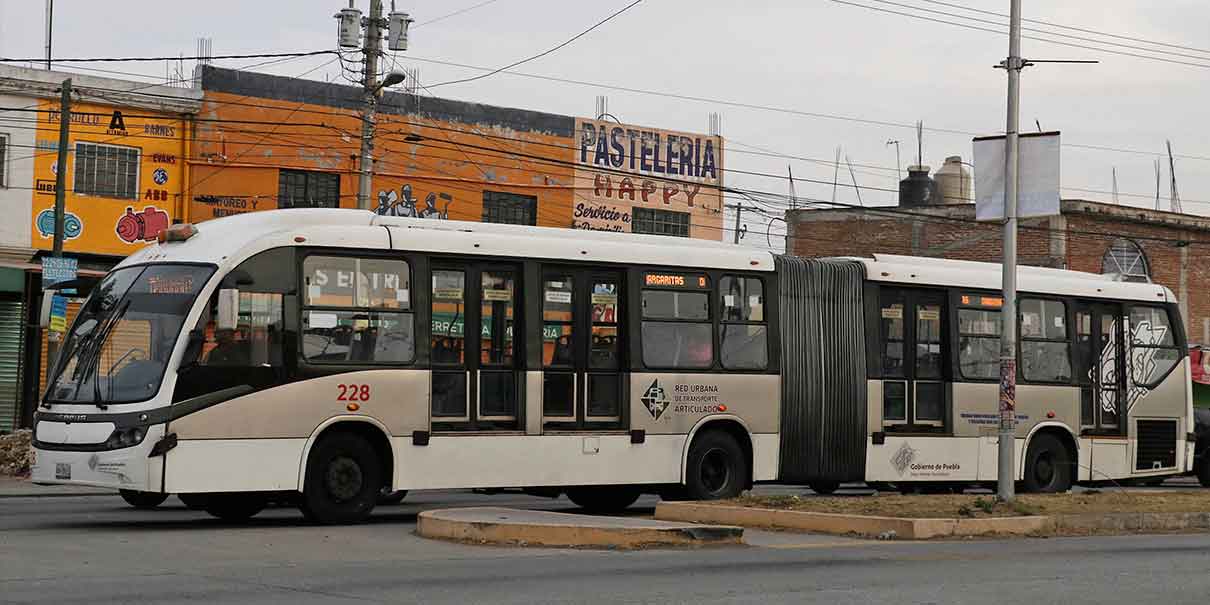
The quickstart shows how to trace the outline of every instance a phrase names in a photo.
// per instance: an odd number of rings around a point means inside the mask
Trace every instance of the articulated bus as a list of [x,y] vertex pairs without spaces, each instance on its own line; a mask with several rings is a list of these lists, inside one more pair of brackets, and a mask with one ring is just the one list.
[[[250,518],[271,499],[288,499],[318,523],[363,521],[384,491],[454,488],[512,489],[567,497],[592,510],[621,510],[643,493],[694,499],[732,498],[759,481],[804,484],[828,494],[841,482],[863,481],[902,489],[945,489],[993,482],[997,471],[998,342],[1002,323],[998,265],[905,257],[802,259],[733,246],[663,237],[377,216],[363,211],[291,209],[172,226],[160,239],[122,262],[95,286],[70,330],[35,419],[33,481],[117,488],[133,502],[175,495],[224,519]],[[1077,272],[1020,268],[1016,473],[1022,489],[1054,493],[1082,481],[1160,479],[1193,469],[1193,416],[1184,330],[1173,293],[1159,285],[1119,282]]]

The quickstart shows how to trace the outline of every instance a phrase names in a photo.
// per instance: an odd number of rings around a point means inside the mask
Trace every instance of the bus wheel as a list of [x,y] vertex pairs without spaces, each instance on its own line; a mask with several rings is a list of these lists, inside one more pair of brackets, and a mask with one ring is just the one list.
[[726,499],[738,497],[748,483],[749,470],[744,453],[733,437],[722,431],[712,430],[696,437],[689,451],[686,473],[686,486],[687,496],[693,500],[707,500]]
[[626,486],[594,486],[568,489],[566,493],[569,499],[575,504],[589,513],[614,513],[622,511],[636,502],[640,495],[639,489]]
[[300,509],[309,520],[322,524],[348,524],[362,522],[368,518],[376,504],[383,484],[381,465],[372,446],[359,436],[349,433],[338,433],[323,438],[311,452]]
[[226,521],[245,521],[259,513],[266,507],[267,501],[264,496],[253,493],[232,493],[228,494],[212,494],[206,497],[205,511],[213,516]]
[[1196,474],[1200,484],[1203,487],[1210,487],[1210,460],[1208,460],[1206,455],[1204,455],[1197,463],[1195,467]]
[[813,491],[820,495],[829,495],[834,493],[839,487],[840,483],[836,481],[816,481],[808,483],[808,487]]
[[168,496],[167,494],[150,492],[145,492],[130,490],[120,490],[120,496],[130,505],[135,508],[147,510],[156,508],[166,500]]
[[1068,491],[1072,486],[1071,465],[1066,449],[1058,439],[1047,433],[1034,438],[1029,445],[1025,459],[1025,470],[1023,484],[1024,491],[1038,493],[1059,493]]

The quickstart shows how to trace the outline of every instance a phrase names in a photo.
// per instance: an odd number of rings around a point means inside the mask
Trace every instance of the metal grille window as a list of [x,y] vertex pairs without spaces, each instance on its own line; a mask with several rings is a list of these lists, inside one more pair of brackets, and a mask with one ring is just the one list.
[[0,188],[4,188],[7,187],[7,159],[8,139],[7,135],[0,134]]
[[76,146],[73,190],[76,194],[125,199],[139,199],[138,181],[140,158],[140,150],[136,148],[78,142]]
[[690,213],[633,207],[632,233],[663,235],[681,237],[689,237]]
[[1150,271],[1146,256],[1138,244],[1127,239],[1120,238],[1113,241],[1103,257],[1103,266],[1102,273],[1116,275],[1125,281],[1131,281],[1150,282]]
[[278,208],[339,208],[340,190],[340,175],[323,172],[291,170],[281,169],[279,174]]
[[484,191],[482,218],[482,222],[524,225],[536,226],[537,197],[503,192]]

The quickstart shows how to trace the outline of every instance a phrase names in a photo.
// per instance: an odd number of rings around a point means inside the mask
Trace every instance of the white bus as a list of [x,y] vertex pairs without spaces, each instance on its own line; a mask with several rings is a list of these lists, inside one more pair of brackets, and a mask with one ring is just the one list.
[[[171,228],[155,243],[122,262],[94,287],[71,329],[35,420],[33,481],[120,488],[132,503],[155,504],[171,493],[226,519],[254,516],[270,498],[292,500],[309,518],[329,524],[361,521],[385,489],[516,488],[568,497],[596,511],[625,508],[643,492],[698,499],[734,497],[757,482],[801,483],[826,493],[847,480],[892,484],[901,489],[963,486],[995,481],[999,310],[997,265],[900,257],[806,260],[739,247],[672,238],[378,216],[362,211],[297,209],[248,214]],[[1191,397],[1184,334],[1173,293],[1164,288],[1051,269],[1021,268],[1017,471],[1023,490],[1063,491],[1075,482],[1157,478],[1187,472],[1193,465]]]

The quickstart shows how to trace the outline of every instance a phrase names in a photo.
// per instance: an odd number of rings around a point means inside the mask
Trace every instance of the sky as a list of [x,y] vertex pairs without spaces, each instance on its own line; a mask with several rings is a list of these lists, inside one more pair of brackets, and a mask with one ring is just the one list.
[[[899,166],[916,163],[915,121],[924,121],[923,161],[936,170],[950,154],[971,161],[971,134],[996,134],[1005,131],[1006,77],[994,67],[1007,53],[1006,19],[977,11],[1008,13],[1008,0],[947,0],[970,11],[926,0],[750,0],[741,3],[716,0],[646,0],[563,49],[519,67],[515,71],[711,99],[694,101],[525,78],[503,73],[473,82],[433,88],[436,96],[592,118],[597,95],[607,95],[609,111],[624,123],[706,133],[712,111],[721,114],[725,170],[785,175],[790,164],[799,197],[850,204],[891,205],[897,199],[896,151],[888,140],[901,140]],[[1100,64],[1039,64],[1023,71],[1020,128],[1062,131],[1062,197],[1112,202],[1112,174],[1116,168],[1120,203],[1153,208],[1156,185],[1153,162],[1165,152],[1165,139],[1173,143],[1178,185],[1185,212],[1210,215],[1210,124],[1203,109],[1210,103],[1210,43],[1203,40],[1210,6],[1195,0],[1022,1],[1024,18],[1088,31],[1027,22],[1025,34],[1093,48],[1079,48],[1026,39],[1021,46],[1025,58],[1099,60]],[[335,12],[346,3],[332,0],[244,1],[55,0],[53,49],[56,57],[193,55],[196,37],[212,38],[214,54],[324,50],[336,46]],[[431,85],[482,72],[431,63],[435,60],[493,68],[548,50],[626,5],[632,0],[397,0],[397,7],[415,17],[408,51],[397,55],[399,65],[419,69],[420,84]],[[44,1],[0,0],[0,57],[38,57],[44,54]],[[323,80],[340,78],[340,69],[323,55],[261,67],[257,71]],[[747,212],[745,245],[781,249],[783,224]],[[790,190],[786,179],[726,172],[727,186],[784,194]],[[164,63],[81,64],[163,78]],[[862,8],[855,4],[994,30],[981,31]],[[838,186],[833,186],[837,146],[854,167],[841,166]],[[1168,168],[1165,154],[1161,201],[1168,208]],[[1195,64],[1191,65],[1113,54],[1110,50]],[[258,61],[232,59],[219,65],[240,68]],[[721,102],[785,109],[790,112],[732,106]],[[777,215],[776,203],[766,203],[767,212]],[[369,0],[355,0],[364,12]]]

